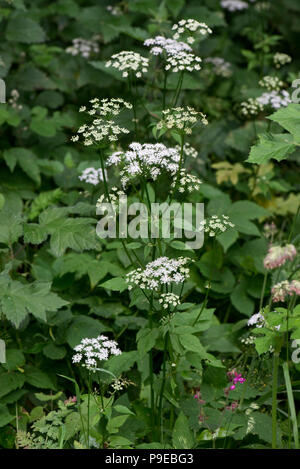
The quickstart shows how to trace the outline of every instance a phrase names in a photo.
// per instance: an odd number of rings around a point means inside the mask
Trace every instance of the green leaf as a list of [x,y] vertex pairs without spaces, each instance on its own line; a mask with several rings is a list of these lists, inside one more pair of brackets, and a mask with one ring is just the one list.
[[0,427],[4,427],[5,426],[9,423],[16,418],[15,415],[10,414],[8,409],[6,405],[2,404],[0,404]]
[[145,329],[140,330],[137,335],[137,347],[140,354],[141,355],[143,355],[149,351],[155,346],[156,340],[157,339],[159,335],[159,331],[156,327],[156,329],[143,328]]
[[194,445],[194,440],[192,432],[189,428],[188,421],[187,417],[181,412],[176,420],[173,431],[172,436],[173,445],[175,449],[192,449]]
[[20,389],[23,385],[25,380],[24,375],[23,373],[15,372],[8,372],[6,373],[1,373],[0,376],[0,398],[17,389]]
[[52,380],[47,373],[40,370],[40,369],[30,365],[25,366],[25,381],[35,387],[39,388],[56,390],[56,387]]
[[267,163],[270,159],[274,159],[278,161],[281,161],[285,159],[296,149],[293,138],[290,134],[277,134],[271,135],[267,134],[263,134],[259,136],[259,143],[251,148],[249,157],[246,161],[250,163],[263,164]]
[[6,360],[4,364],[2,366],[8,370],[8,371],[12,371],[17,369],[25,364],[25,359],[24,355],[22,351],[17,349],[7,349],[6,352]]
[[108,329],[98,320],[85,316],[80,315],[75,317],[70,325],[67,330],[66,337],[68,344],[73,348],[80,343],[83,338],[94,338]]
[[249,201],[238,201],[233,203],[227,212],[229,217],[233,216],[240,217],[251,220],[253,219],[257,219],[261,217],[265,217],[270,216],[270,212],[256,203]]
[[35,282],[31,284],[24,284],[18,281],[8,280],[7,287],[5,290],[0,293],[0,300],[3,313],[17,328],[29,313],[33,314],[37,318],[46,321],[46,311],[55,311],[67,304],[67,302],[54,293],[50,292],[51,283],[47,282]]
[[105,282],[100,285],[101,287],[109,290],[122,292],[128,288],[128,286],[125,280],[121,277],[116,277]]
[[6,31],[6,38],[8,41],[26,43],[42,43],[45,39],[45,34],[43,30],[37,22],[26,16],[22,13],[18,13],[11,16],[13,17],[9,20]]
[[267,118],[276,122],[293,135],[296,142],[300,143],[300,104],[291,103],[286,107],[281,108],[276,112]]
[[53,360],[59,360],[63,359],[66,355],[67,352],[65,348],[61,346],[58,346],[53,343],[48,343],[43,349],[43,354],[49,358]]
[[254,301],[248,296],[246,291],[247,289],[247,280],[244,278],[238,283],[233,291],[230,296],[231,301],[235,308],[243,314],[247,315],[245,316],[250,316],[254,311],[255,305]]
[[53,254],[57,257],[61,256],[68,247],[76,251],[81,251],[87,249],[96,249],[96,236],[95,227],[90,224],[95,220],[86,218],[68,218],[66,219],[58,219],[48,225],[46,222],[46,227],[51,234],[50,245]]
[[25,148],[20,147],[11,148],[3,152],[3,156],[5,160],[11,171],[13,171],[17,163],[29,177],[35,181],[39,185],[41,181],[40,178],[40,170],[37,161],[37,157],[32,151]]

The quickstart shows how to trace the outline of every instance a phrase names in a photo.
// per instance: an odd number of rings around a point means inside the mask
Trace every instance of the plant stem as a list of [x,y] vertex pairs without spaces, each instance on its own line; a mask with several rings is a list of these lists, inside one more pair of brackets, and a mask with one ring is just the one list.
[[89,370],[88,375],[88,400],[87,425],[87,444],[88,450],[90,447],[90,402],[91,384],[91,374]]
[[278,378],[279,356],[279,352],[275,350],[273,358],[273,376],[272,397],[272,449],[276,449],[277,445],[277,398]]
[[259,309],[261,312],[262,306],[263,308],[263,303],[264,297],[266,286],[268,274],[267,270],[266,273],[264,275],[263,285],[261,293],[260,304]]
[[159,399],[158,412],[158,422],[160,426],[160,431],[161,441],[163,437],[162,420],[162,406],[164,389],[165,385],[166,375],[166,359],[167,353],[168,337],[168,333],[166,333],[164,340],[163,362],[163,366],[162,381]]

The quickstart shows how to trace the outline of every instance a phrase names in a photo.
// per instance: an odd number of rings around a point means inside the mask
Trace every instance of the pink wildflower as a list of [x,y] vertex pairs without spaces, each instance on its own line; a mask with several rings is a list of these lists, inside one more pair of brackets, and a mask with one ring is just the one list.
[[293,260],[297,253],[295,246],[291,244],[289,244],[283,247],[279,246],[271,246],[268,251],[268,253],[264,260],[264,267],[269,270],[277,268],[285,264],[286,260]]
[[287,296],[291,296],[294,294],[300,296],[300,281],[298,280],[293,280],[290,282],[286,280],[285,280],[273,286],[272,290],[271,290],[273,302],[279,302],[279,301],[283,302],[285,301]]
[[287,296],[292,296],[293,292],[291,288],[291,284],[289,281],[285,280],[273,286],[272,290],[271,290],[273,302],[284,302]]
[[225,394],[228,395],[229,391],[235,389],[237,384],[239,383],[242,384],[246,381],[246,379],[242,377],[241,373],[237,373],[237,372],[234,368],[234,370],[227,372],[227,376],[230,382],[232,382],[232,383],[229,387],[224,390]]

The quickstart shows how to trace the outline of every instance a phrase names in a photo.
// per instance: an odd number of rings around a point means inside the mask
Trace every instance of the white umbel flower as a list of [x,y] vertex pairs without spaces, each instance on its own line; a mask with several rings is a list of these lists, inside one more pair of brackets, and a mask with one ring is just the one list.
[[155,180],[164,172],[166,172],[172,175],[176,174],[179,166],[180,154],[176,148],[169,148],[160,143],[152,144],[142,144],[134,142],[129,145],[129,150],[125,152],[119,151],[114,153],[108,158],[107,163],[108,166],[115,164],[120,166],[121,170],[120,174],[123,187],[126,187],[129,181],[137,177],[143,176],[145,178]]
[[171,308],[173,307],[174,308],[180,304],[180,297],[177,295],[173,293],[164,293],[166,294],[161,294],[159,300],[158,300],[164,309]]
[[91,55],[99,53],[99,47],[98,43],[96,39],[98,39],[98,36],[94,36],[93,40],[89,40],[82,38],[76,38],[72,40],[72,46],[69,46],[66,50],[67,53],[73,56],[77,56],[79,55],[86,59],[90,58]]
[[282,107],[285,107],[292,102],[289,94],[286,90],[283,90],[279,91],[273,91],[264,93],[259,97],[256,99],[258,103],[264,106],[265,107],[270,107],[273,109],[278,109]]
[[248,326],[254,326],[254,325],[258,328],[262,328],[265,323],[265,319],[263,315],[259,312],[260,313],[253,314],[250,318],[247,323]]
[[114,98],[110,100],[106,99],[99,100],[97,97],[90,100],[91,106],[89,110],[83,105],[78,112],[85,112],[88,116],[96,116],[90,123],[82,125],[78,130],[76,135],[70,138],[74,142],[78,141],[82,137],[84,145],[89,146],[95,144],[99,144],[104,141],[107,143],[117,141],[120,134],[128,134],[129,130],[120,126],[115,123],[114,118],[118,116],[124,109],[131,109],[132,105],[120,98]]
[[[103,175],[102,169],[100,168],[97,169],[93,167],[89,167],[84,170],[83,171],[79,177],[79,180],[83,181],[89,184],[95,185],[95,186],[104,180]],[[104,173],[106,180],[107,178],[107,173],[105,169]]]
[[172,190],[173,189],[177,186],[179,192],[182,193],[188,192],[191,193],[191,192],[199,190],[200,186],[202,182],[198,177],[188,173],[187,172],[184,168],[180,170],[179,178],[178,179],[173,181],[171,185]]
[[273,59],[274,64],[277,69],[281,68],[282,66],[287,64],[291,62],[292,60],[292,58],[287,54],[278,52],[274,54]]
[[240,11],[247,9],[249,6],[247,2],[239,0],[221,0],[221,7],[231,12]]
[[227,230],[229,228],[234,228],[235,225],[231,222],[230,221],[228,216],[224,215],[221,216],[213,215],[210,219],[201,221],[200,224],[199,231],[203,231],[209,235],[211,237],[215,237],[221,234]]
[[269,91],[279,91],[283,88],[284,84],[278,77],[272,76],[265,76],[259,81],[259,85],[264,88],[265,88]]
[[154,55],[161,55],[164,53],[167,55],[176,55],[181,52],[192,52],[192,48],[184,42],[177,41],[174,39],[166,38],[163,36],[156,36],[156,37],[145,40],[144,45],[150,48],[150,53]]
[[213,73],[216,75],[226,78],[230,77],[232,74],[231,64],[220,57],[209,57],[204,60],[204,62],[209,64],[211,65]]
[[166,60],[166,64],[165,69],[167,71],[171,71],[174,73],[185,71],[189,71],[189,72],[202,70],[200,64],[203,60],[201,58],[193,54],[182,51],[176,54],[168,56]]
[[173,108],[162,111],[162,118],[160,122],[156,126],[158,130],[171,130],[181,134],[192,134],[192,129],[197,122],[201,121],[203,125],[207,125],[208,123],[205,115],[191,107],[176,107],[178,108]]
[[211,34],[212,30],[208,27],[206,23],[200,22],[194,19],[186,19],[188,20],[183,19],[177,23],[172,26],[172,30],[174,31],[173,38],[176,40],[183,38],[189,44],[193,44],[197,38],[204,38]]
[[73,355],[72,360],[73,363],[77,363],[86,368],[90,371],[95,372],[99,366],[99,362],[106,361],[112,355],[119,355],[122,353],[118,346],[117,342],[109,339],[105,335],[100,335],[95,338],[85,338],[81,340],[80,344],[74,347],[75,354]]
[[112,67],[121,72],[124,78],[128,77],[130,73],[134,74],[136,78],[139,78],[146,73],[147,73],[149,64],[149,59],[142,56],[138,53],[133,51],[122,51],[113,55],[110,60],[106,62],[106,67]]
[[184,282],[189,276],[189,270],[186,266],[192,259],[181,257],[174,259],[163,256],[146,265],[145,269],[138,268],[130,272],[126,275],[126,280],[129,290],[136,286],[142,289],[157,290],[164,285],[171,285],[172,283],[179,284]]

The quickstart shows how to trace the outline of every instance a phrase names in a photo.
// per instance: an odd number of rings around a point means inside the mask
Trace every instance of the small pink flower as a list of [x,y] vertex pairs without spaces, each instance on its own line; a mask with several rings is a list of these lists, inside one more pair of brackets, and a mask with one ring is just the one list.
[[291,296],[293,293],[290,282],[286,280],[285,280],[273,286],[272,291],[271,289],[272,298],[273,302],[284,302],[287,296]]
[[264,260],[264,266],[267,270],[271,270],[279,267],[285,264],[287,260],[293,260],[297,253],[295,246],[291,244],[289,244],[283,247],[279,246],[271,246],[268,251],[268,253]]
[[298,280],[293,280],[291,283],[290,290],[297,295],[300,296],[300,281]]
[[227,376],[230,382],[232,382],[232,383],[229,387],[224,389],[224,392],[226,396],[229,394],[229,391],[236,389],[236,386],[238,383],[243,384],[246,380],[246,379],[242,377],[241,373],[236,373],[238,372],[234,369],[231,371],[227,372]]

